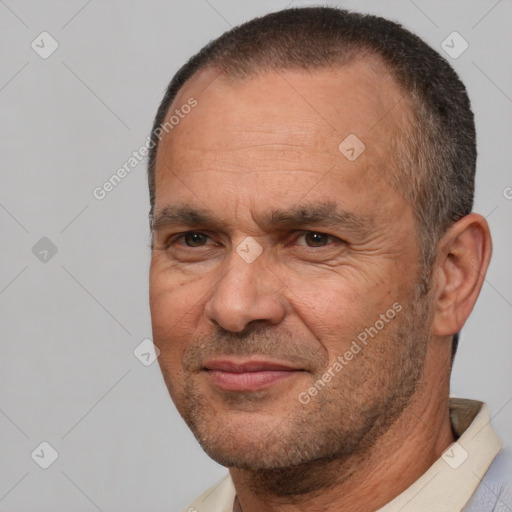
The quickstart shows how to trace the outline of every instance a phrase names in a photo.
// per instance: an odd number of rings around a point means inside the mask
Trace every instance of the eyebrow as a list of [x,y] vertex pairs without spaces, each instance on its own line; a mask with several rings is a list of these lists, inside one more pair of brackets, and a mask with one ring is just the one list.
[[287,210],[274,209],[263,214],[262,224],[268,226],[279,226],[322,225],[328,227],[342,227],[357,231],[367,231],[373,224],[373,218],[369,215],[347,211],[341,208],[334,202],[322,202],[318,203],[309,203],[298,205]]
[[[320,225],[330,228],[342,227],[357,232],[366,233],[374,227],[375,219],[372,215],[352,212],[342,209],[334,202],[316,202],[300,204],[288,209],[272,209],[261,214],[260,218],[256,220],[259,226],[265,229]],[[184,225],[194,228],[206,228],[217,229],[226,228],[227,222],[214,215],[211,211],[182,204],[167,206],[156,212],[152,220],[151,226],[153,231],[175,225]]]
[[204,209],[199,209],[186,205],[174,205],[165,207],[152,216],[151,225],[152,230],[157,230],[170,225],[184,224],[194,227],[212,225],[219,222],[211,213]]

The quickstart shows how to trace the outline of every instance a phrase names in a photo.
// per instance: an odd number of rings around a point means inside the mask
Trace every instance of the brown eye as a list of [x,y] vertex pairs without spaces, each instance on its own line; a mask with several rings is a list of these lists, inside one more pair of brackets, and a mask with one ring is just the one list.
[[319,247],[327,245],[329,242],[331,237],[327,234],[315,232],[304,233],[304,238],[307,245],[311,247]]
[[191,233],[186,233],[183,237],[183,239],[186,245],[190,247],[197,247],[205,245],[208,239],[208,236],[204,234],[196,232],[189,232]]

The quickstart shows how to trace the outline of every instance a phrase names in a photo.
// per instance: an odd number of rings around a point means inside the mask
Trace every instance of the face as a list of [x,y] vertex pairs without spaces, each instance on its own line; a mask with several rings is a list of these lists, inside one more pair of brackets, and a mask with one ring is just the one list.
[[281,468],[368,449],[407,405],[419,380],[430,334],[431,317],[427,300],[417,294],[421,270],[413,210],[393,185],[394,161],[392,138],[402,129],[406,108],[401,94],[378,62],[363,61],[335,69],[270,72],[249,79],[229,81],[210,70],[201,72],[186,84],[172,105],[169,115],[193,98],[198,103],[161,142],[157,158],[154,239],[150,277],[150,296],[154,341],[161,351],[159,363],[173,402],[207,453],[225,466],[255,469]]

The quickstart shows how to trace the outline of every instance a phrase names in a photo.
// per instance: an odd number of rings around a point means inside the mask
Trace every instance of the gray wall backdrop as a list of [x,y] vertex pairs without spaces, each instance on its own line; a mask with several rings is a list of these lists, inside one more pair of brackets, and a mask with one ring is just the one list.
[[[102,201],[92,195],[146,140],[157,105],[171,76],[188,56],[225,30],[252,17],[305,2],[232,0],[60,1],[0,0],[0,127],[1,153],[0,221],[1,231],[0,301],[1,356],[0,361],[0,512],[177,511],[226,471],[204,455],[172,406],[156,363],[150,365],[143,340],[151,338],[147,286],[149,258],[145,161],[140,162]],[[512,227],[512,77],[511,0],[485,0],[475,1],[378,0],[372,1],[323,2],[381,14],[401,22],[443,53],[451,46],[448,57],[467,85],[476,115],[479,139],[476,210],[488,218],[494,237],[493,261],[476,308],[463,334],[452,378],[453,395],[488,401],[495,427],[506,444],[512,444]]]

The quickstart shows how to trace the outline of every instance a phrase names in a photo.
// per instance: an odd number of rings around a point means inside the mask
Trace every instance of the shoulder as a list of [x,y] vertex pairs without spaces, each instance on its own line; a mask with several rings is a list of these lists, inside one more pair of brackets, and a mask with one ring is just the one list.
[[228,473],[224,478],[207,490],[187,507],[181,512],[231,512],[235,496],[235,490],[230,476]]
[[466,512],[499,512],[512,510],[512,447],[506,447],[500,451],[483,477],[471,499],[463,510]]

